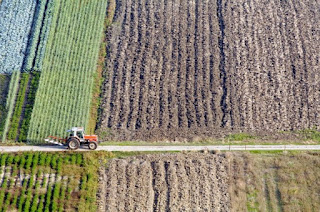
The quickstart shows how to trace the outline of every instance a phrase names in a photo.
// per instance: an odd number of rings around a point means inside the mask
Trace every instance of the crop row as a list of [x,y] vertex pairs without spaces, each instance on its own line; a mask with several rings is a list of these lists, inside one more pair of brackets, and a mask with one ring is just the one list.
[[1,134],[3,134],[2,139],[4,141],[26,141],[27,131],[30,121],[35,96],[40,76],[40,72],[22,73],[18,72],[14,72],[11,78],[11,82],[7,99],[7,108],[4,108],[4,112],[6,117],[6,122],[3,124]]
[[29,70],[34,70],[41,71],[42,63],[45,51],[47,38],[49,33],[52,17],[52,13],[54,9],[54,0],[43,0],[38,2],[35,15],[34,21],[31,29],[32,33],[30,40],[30,43],[27,50],[28,54],[26,58],[26,61],[24,69]]
[[20,77],[20,72],[18,71],[16,71],[12,73],[10,81],[9,89],[8,93],[5,107],[6,113],[6,118],[3,129],[2,134],[2,141],[6,141],[6,138],[10,123],[11,118],[13,113],[16,97],[16,94],[18,90]]
[[31,116],[35,99],[36,93],[37,90],[40,77],[40,72],[32,72],[31,75],[31,81],[29,85],[29,89],[28,91],[26,103],[24,107],[24,112],[22,121],[21,125],[19,129],[20,133],[19,132],[19,137],[18,141],[26,141],[27,139],[28,128],[29,128]]
[[7,139],[10,140],[16,140],[17,135],[18,131],[19,124],[20,118],[22,112],[23,106],[25,99],[25,95],[28,84],[29,78],[30,75],[25,73],[23,73],[22,75],[21,73],[20,85],[18,93],[16,100],[14,111],[11,121],[10,130],[9,128]]
[[95,0],[84,3],[80,0],[72,1],[65,1],[57,0],[54,7],[51,28],[56,30],[50,31],[43,63],[42,71],[38,89],[30,123],[30,127],[28,133],[28,140],[38,142],[50,134],[62,136],[66,129],[72,126],[86,126],[88,118],[92,94],[93,81],[96,67],[99,50],[99,45],[102,35],[104,18],[106,10],[107,2]]
[[[27,153],[23,154],[2,154],[0,158],[0,210],[5,211],[10,211],[14,210],[21,211],[58,211],[73,210],[88,211],[84,208],[92,208],[89,210],[94,211],[96,189],[95,185],[89,184],[94,190],[92,195],[88,186],[90,179],[96,180],[97,175],[96,170],[91,167],[87,167],[88,165],[85,161],[82,154],[62,154],[40,153]],[[86,206],[82,206],[77,203],[82,198],[85,204],[89,204]]]

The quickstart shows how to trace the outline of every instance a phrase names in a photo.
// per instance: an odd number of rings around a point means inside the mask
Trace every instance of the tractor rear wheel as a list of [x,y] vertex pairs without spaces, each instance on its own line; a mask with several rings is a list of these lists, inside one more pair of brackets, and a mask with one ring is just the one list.
[[77,150],[80,146],[80,142],[75,138],[71,138],[68,142],[68,148],[72,150]]
[[95,142],[89,142],[88,146],[90,150],[95,150],[97,147],[97,143]]

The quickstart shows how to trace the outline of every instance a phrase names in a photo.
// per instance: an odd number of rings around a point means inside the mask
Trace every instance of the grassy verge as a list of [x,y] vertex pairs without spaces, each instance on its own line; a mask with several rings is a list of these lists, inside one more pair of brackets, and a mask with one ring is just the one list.
[[215,140],[211,140],[213,141],[193,142],[183,143],[161,142],[157,142],[135,141],[122,141],[124,142],[117,141],[113,141],[103,142],[99,144],[102,146],[197,146],[216,145],[268,145],[318,145],[318,143],[306,143],[302,140],[300,141],[279,141],[275,142],[269,141],[267,142],[262,140],[248,141],[233,141]]

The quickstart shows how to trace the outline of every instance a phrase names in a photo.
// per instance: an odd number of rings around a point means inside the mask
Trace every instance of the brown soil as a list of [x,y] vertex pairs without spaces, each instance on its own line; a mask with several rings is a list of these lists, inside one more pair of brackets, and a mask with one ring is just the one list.
[[316,152],[303,153],[289,152],[280,152],[251,154],[246,152],[234,152],[222,154],[197,153],[158,154],[140,156],[123,159],[112,159],[108,164],[105,172],[100,174],[100,178],[104,181],[98,195],[100,211],[289,211],[320,211],[320,198],[319,194],[320,186],[319,180],[320,176],[320,154]]
[[197,211],[230,211],[230,199],[228,193],[228,180],[227,161],[224,155],[202,154],[197,154],[171,154],[147,155],[122,159],[114,159],[110,161],[104,177],[107,181],[105,191],[105,199],[99,202],[105,202],[105,210],[108,211]]
[[158,0],[118,0],[116,6],[113,26],[108,32],[108,50],[101,108],[102,114],[99,127],[101,131],[111,131],[107,139],[128,140],[136,139],[149,140],[177,140],[193,138],[198,136],[207,137],[216,137],[229,131],[270,132],[311,128],[315,126],[319,129],[320,123],[320,105],[318,101],[320,97],[320,80],[319,69],[320,35],[318,27],[320,23],[319,2],[306,0],[300,1],[293,0],[281,1],[251,1],[245,0],[233,1],[211,0],[198,1]]

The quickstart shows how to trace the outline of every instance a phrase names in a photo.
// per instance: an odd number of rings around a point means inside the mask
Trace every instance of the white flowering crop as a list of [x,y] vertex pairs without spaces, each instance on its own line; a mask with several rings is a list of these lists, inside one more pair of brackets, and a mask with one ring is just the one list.
[[10,73],[15,70],[21,70],[26,52],[29,37],[36,5],[36,0],[2,0],[2,3],[0,5],[0,73]]

